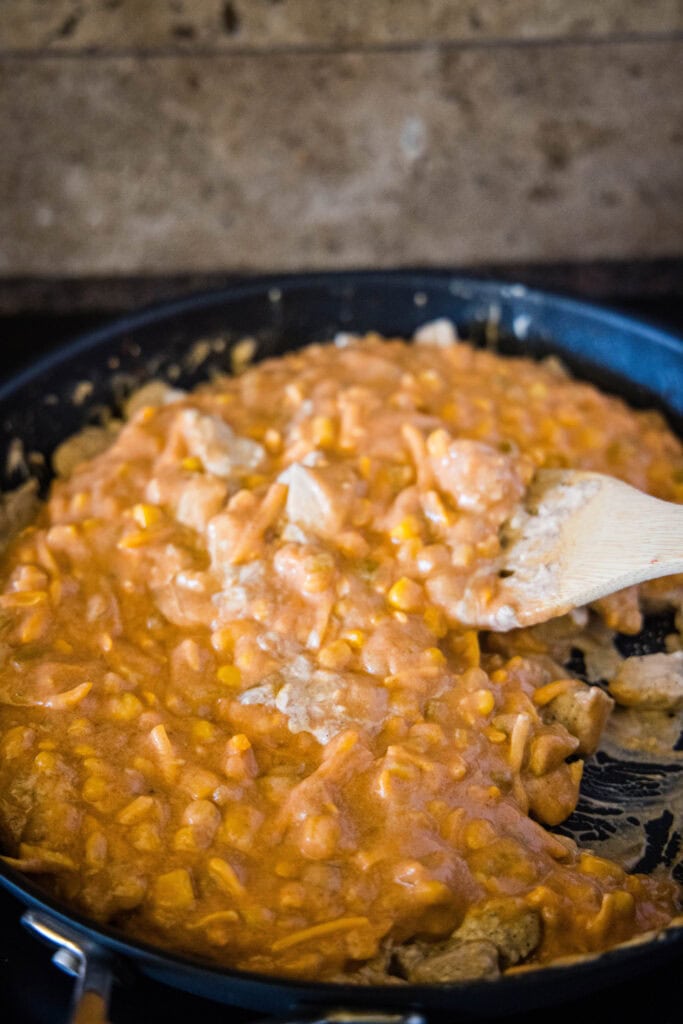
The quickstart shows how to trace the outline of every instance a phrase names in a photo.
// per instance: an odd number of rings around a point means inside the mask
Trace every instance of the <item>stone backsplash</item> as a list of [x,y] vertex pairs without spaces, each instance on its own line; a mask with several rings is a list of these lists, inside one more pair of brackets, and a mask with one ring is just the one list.
[[532,0],[325,2],[310,0],[49,0],[5,0],[0,17],[0,279],[98,276],[203,274],[359,266],[514,264],[567,261],[680,259],[683,255],[683,3],[671,0],[536,1]]

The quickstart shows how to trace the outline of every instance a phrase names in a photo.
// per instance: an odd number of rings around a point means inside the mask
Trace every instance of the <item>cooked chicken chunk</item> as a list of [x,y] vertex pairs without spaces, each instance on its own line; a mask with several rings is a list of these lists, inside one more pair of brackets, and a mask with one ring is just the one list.
[[660,653],[627,658],[621,665],[617,674],[609,684],[610,692],[618,703],[624,706],[655,710],[678,711],[683,705],[683,651],[678,651],[670,654]]
[[430,955],[418,960],[408,969],[407,976],[408,980],[414,983],[447,983],[462,982],[494,977],[500,973],[497,948],[489,941],[470,941],[461,943],[450,943],[441,947]]
[[454,939],[470,945],[484,941],[494,945],[499,954],[504,967],[519,963],[534,951],[541,941],[541,927],[540,916],[536,910],[527,906],[522,900],[504,898],[488,902],[483,909],[474,908],[468,912],[461,926],[453,935]]
[[578,753],[589,755],[596,751],[607,719],[613,707],[613,702],[607,694],[597,686],[589,686],[576,679],[571,686],[549,703],[545,709],[545,717],[551,721],[557,721],[579,740]]

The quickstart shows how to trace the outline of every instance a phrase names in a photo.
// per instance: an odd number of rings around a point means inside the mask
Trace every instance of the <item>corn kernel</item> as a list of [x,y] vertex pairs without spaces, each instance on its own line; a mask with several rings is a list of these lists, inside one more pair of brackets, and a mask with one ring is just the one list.
[[469,849],[474,850],[479,850],[490,844],[496,837],[496,833],[494,828],[486,819],[474,819],[467,824],[464,831],[464,840]]
[[190,826],[184,826],[177,830],[173,838],[173,849],[180,852],[196,852],[198,848],[197,843],[197,837],[194,829]]
[[244,895],[245,891],[244,887],[240,881],[231,865],[222,858],[211,858],[208,863],[208,870],[211,877],[226,893],[238,897]]
[[277,455],[282,451],[283,445],[282,436],[279,431],[273,428],[270,428],[266,430],[264,437],[264,444],[268,452],[273,455]]
[[199,472],[203,471],[203,464],[199,458],[195,456],[190,456],[182,459],[181,464],[181,468],[189,472]]
[[244,804],[234,804],[226,809],[218,835],[219,840],[246,853],[252,848],[254,839],[264,819],[264,815],[257,808]]
[[78,757],[92,758],[96,756],[97,752],[93,746],[85,744],[79,744],[74,747],[74,752]]
[[490,677],[492,682],[498,684],[502,684],[506,682],[508,678],[508,672],[504,669],[498,669],[493,672]]
[[216,738],[218,731],[216,726],[212,723],[206,720],[201,719],[193,723],[192,728],[192,738],[197,743],[209,742]]
[[390,530],[390,537],[396,541],[405,541],[413,539],[419,539],[421,536],[421,522],[415,514],[410,514],[405,517]]
[[151,541],[148,532],[141,530],[136,532],[130,532],[121,537],[117,546],[120,549],[136,549],[146,545]]
[[310,556],[304,562],[305,574],[303,584],[303,591],[310,594],[320,593],[328,589],[334,579],[335,569],[334,561],[331,555],[325,552]]
[[136,522],[143,530],[159,523],[163,517],[163,512],[158,506],[145,503],[139,503],[134,506],[132,510],[132,515]]
[[193,905],[195,900],[192,882],[189,872],[185,869],[179,868],[158,877],[155,884],[155,902],[161,909],[173,909],[184,910],[188,909]]
[[234,649],[235,633],[231,627],[224,627],[214,631],[211,635],[211,647],[218,653],[225,653],[232,654]]
[[104,632],[99,635],[98,640],[99,645],[101,650],[105,653],[110,652],[113,648],[113,639],[108,632]]
[[419,610],[423,602],[423,590],[420,584],[406,577],[402,577],[391,586],[387,594],[388,603],[394,608],[400,611],[407,612],[411,612]]
[[448,768],[451,777],[457,781],[460,781],[467,773],[467,766],[464,760],[459,755],[455,754],[449,759]]
[[475,630],[469,630],[458,636],[452,636],[450,642],[453,652],[462,663],[462,667],[467,668],[474,668],[479,667],[481,658],[478,634]]
[[36,769],[42,772],[49,774],[55,771],[57,766],[57,756],[51,751],[41,751],[35,758],[33,763]]
[[105,778],[99,774],[86,779],[82,792],[83,799],[88,802],[96,802],[102,800],[107,793],[109,787]]
[[131,721],[140,715],[143,709],[142,702],[133,693],[125,692],[124,693],[111,699],[108,706],[109,716],[116,721],[127,722]]
[[348,665],[353,656],[352,650],[348,643],[342,639],[338,639],[322,647],[318,656],[320,665],[325,669],[334,670],[342,669]]
[[339,825],[335,817],[329,814],[308,816],[301,824],[299,840],[299,849],[306,858],[314,860],[326,860],[333,856],[337,848],[340,834]]
[[228,664],[219,667],[217,671],[217,678],[222,684],[232,688],[236,688],[240,686],[242,679],[242,674],[239,667],[233,664]]
[[277,876],[283,878],[297,878],[300,872],[300,866],[298,863],[286,861],[278,861],[275,865],[274,871]]
[[129,838],[134,848],[142,852],[158,852],[161,848],[161,841],[158,827],[153,823],[143,821],[133,827],[130,832]]
[[497,744],[504,743],[507,737],[506,733],[498,729],[494,726],[488,726],[484,731],[484,735],[488,738],[490,742]]
[[542,707],[546,705],[568,689],[575,685],[575,681],[570,679],[562,679],[544,685],[537,688],[533,695],[533,701],[537,706]]
[[230,752],[244,752],[251,749],[251,743],[248,737],[244,734],[237,734],[232,737],[227,746]]
[[155,806],[154,798],[148,795],[140,795],[119,811],[116,817],[116,821],[121,824],[126,825],[135,824],[148,815]]
[[352,629],[344,631],[342,634],[342,639],[346,641],[351,648],[358,650],[366,643],[366,635],[361,629]]
[[334,421],[330,417],[324,416],[315,416],[312,421],[312,432],[313,442],[316,447],[323,448],[329,448],[334,445],[336,438],[336,429]]
[[443,653],[438,647],[428,647],[423,653],[423,659],[433,666],[443,666],[446,661],[445,655]]
[[432,904],[448,902],[452,902],[452,892],[446,884],[436,879],[429,879],[418,883],[414,890],[416,898],[422,902],[428,904]]
[[157,410],[155,406],[151,405],[144,405],[139,411],[137,415],[137,421],[139,425],[144,425],[150,422],[154,417]]
[[211,796],[220,784],[220,780],[215,773],[199,767],[187,767],[181,773],[178,785],[195,800],[205,799]]
[[495,706],[495,699],[493,693],[487,689],[478,689],[472,694],[473,702],[473,706],[479,715],[485,716],[491,713]]
[[372,473],[372,462],[369,456],[361,456],[358,461],[358,470],[361,477],[366,480],[369,480]]
[[429,453],[432,458],[438,459],[442,458],[448,454],[450,439],[449,433],[441,428],[430,433],[427,439],[427,448]]
[[438,639],[445,637],[448,632],[448,626],[446,618],[441,609],[435,606],[429,606],[425,611],[423,616],[425,624],[434,637]]
[[248,672],[256,667],[261,656],[260,650],[255,646],[241,650],[235,657],[235,663],[238,669]]

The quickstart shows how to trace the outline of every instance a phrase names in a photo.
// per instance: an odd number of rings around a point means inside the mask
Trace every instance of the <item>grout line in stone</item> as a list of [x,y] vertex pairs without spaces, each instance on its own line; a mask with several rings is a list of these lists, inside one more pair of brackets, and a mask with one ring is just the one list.
[[254,46],[212,46],[108,47],[58,48],[49,46],[35,49],[24,49],[0,46],[0,61],[33,62],[55,59],[66,60],[170,59],[198,57],[210,59],[225,58],[300,56],[343,56],[440,51],[455,51],[509,49],[517,50],[542,48],[601,47],[624,45],[645,45],[683,42],[683,29],[673,31],[640,33],[630,32],[596,36],[542,36],[530,38],[515,38],[495,37],[484,39],[445,40],[436,38],[409,41],[357,44],[286,44],[266,47]]

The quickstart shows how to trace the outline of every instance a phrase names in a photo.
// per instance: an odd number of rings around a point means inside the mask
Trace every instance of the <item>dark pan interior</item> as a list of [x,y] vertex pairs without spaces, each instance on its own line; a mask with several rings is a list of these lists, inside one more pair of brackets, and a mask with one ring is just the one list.
[[[231,346],[246,336],[256,339],[258,359],[347,331],[408,336],[424,322],[443,316],[455,321],[460,334],[506,353],[557,354],[577,374],[641,407],[660,407],[676,430],[683,433],[683,341],[611,311],[517,287],[453,276],[447,273],[368,272],[262,278],[224,292],[195,296],[123,319],[62,349],[0,386],[0,486],[12,489],[33,474],[45,488],[50,478],[50,455],[60,442],[88,424],[102,422],[134,388],[154,377],[188,388],[215,373],[229,371]],[[683,943],[679,932],[643,946],[612,951],[593,961],[505,978],[498,982],[453,986],[382,988],[293,983],[223,971],[131,943],[111,929],[95,931],[105,946],[135,960],[145,971],[170,983],[212,998],[279,1013],[322,1006],[428,1007],[480,1018],[556,1002],[630,975],[676,953]],[[682,844],[677,824],[666,810],[673,789],[680,793],[682,764],[629,764],[598,754],[588,767],[580,805],[563,828],[590,846],[617,828],[641,828],[645,839],[640,871],[675,862]],[[33,884],[0,866],[0,881],[32,905],[57,909]],[[640,654],[660,649],[667,623],[653,618],[638,640]],[[641,804],[644,792],[651,798],[652,815],[633,824],[632,804]],[[56,914],[87,931],[89,924],[62,907]]]

